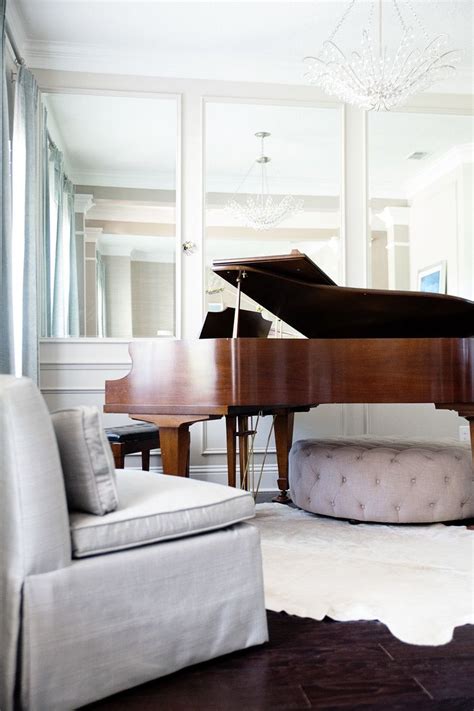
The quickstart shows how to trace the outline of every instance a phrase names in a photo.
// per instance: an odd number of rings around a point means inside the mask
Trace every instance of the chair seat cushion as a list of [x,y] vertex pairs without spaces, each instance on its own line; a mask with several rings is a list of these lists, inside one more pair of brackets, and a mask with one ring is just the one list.
[[70,514],[73,557],[84,557],[126,549],[169,539],[174,539],[225,527],[254,516],[254,501],[251,494],[222,485],[179,477],[134,470],[116,470],[119,504],[117,510],[103,517],[76,512]]
[[294,444],[290,453],[290,489],[293,502],[301,508],[314,513],[363,521],[390,523],[430,523],[466,519],[474,516],[474,477],[470,445],[451,440],[428,441],[361,436],[356,438],[336,438],[316,440],[302,440]]

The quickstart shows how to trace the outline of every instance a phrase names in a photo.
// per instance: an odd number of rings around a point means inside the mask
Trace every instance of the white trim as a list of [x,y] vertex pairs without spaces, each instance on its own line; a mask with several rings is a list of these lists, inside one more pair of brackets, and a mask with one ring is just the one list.
[[184,316],[183,312],[182,285],[182,263],[183,253],[181,247],[182,240],[183,208],[183,131],[182,108],[183,98],[182,94],[176,94],[176,165],[175,188],[175,300],[175,338],[179,340],[182,336],[182,328]]
[[[74,209],[75,213],[82,214],[86,213],[94,206],[94,202],[93,195],[91,194],[75,193],[74,198]],[[77,230],[75,234],[78,234]]]
[[120,338],[114,337],[109,338],[95,337],[86,336],[88,337],[41,337],[39,340],[40,343],[48,344],[55,343],[78,344],[98,343],[115,344],[129,343],[137,341],[147,341],[151,339],[147,338]]
[[407,242],[389,241],[391,242],[387,242],[386,249],[390,250],[395,247],[402,247],[409,248],[411,243]]
[[[201,451],[201,456],[209,456],[222,455],[226,456],[228,450],[224,447],[218,447],[212,448],[206,448]],[[265,454],[265,447],[255,447],[253,451],[255,455]],[[276,450],[275,447],[269,447],[266,454],[276,454]],[[236,453],[239,454],[239,449],[238,444],[236,448]]]
[[125,370],[130,371],[131,363],[129,362],[100,362],[48,361],[41,361],[41,370],[48,371],[57,371],[55,370],[68,371],[95,370]]
[[105,394],[105,387],[99,388],[71,387],[64,387],[40,387],[41,393],[44,395],[74,395],[97,394]]
[[[265,98],[257,98],[250,96],[227,96],[204,94],[202,98],[203,103],[248,104],[254,105],[254,104],[275,106],[317,108],[338,108],[342,109],[343,105],[342,102],[329,99],[319,98],[314,100],[310,99],[297,99],[273,98],[269,97]],[[300,85],[290,85],[296,87]]]

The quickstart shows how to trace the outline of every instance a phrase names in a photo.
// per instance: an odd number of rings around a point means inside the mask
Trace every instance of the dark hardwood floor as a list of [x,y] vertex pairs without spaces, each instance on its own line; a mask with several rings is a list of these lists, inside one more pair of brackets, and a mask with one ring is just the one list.
[[327,619],[321,622],[268,612],[270,643],[242,651],[182,670],[172,675],[148,683],[83,708],[88,710],[129,711],[282,711],[310,709],[332,709],[410,711],[474,711],[474,643],[472,627],[467,626],[456,629],[453,642],[440,647],[423,647],[407,645],[395,639],[383,624],[376,622],[334,622]]
[[[148,683],[83,708],[88,711],[276,711],[314,709],[366,711],[474,711],[474,632],[472,626],[457,628],[452,643],[436,647],[423,647],[404,644],[397,639],[380,622],[336,622],[327,618],[321,622],[280,613],[268,612],[270,640],[268,644],[242,651],[182,670],[171,675]],[[269,501],[269,494],[259,496],[259,501]]]

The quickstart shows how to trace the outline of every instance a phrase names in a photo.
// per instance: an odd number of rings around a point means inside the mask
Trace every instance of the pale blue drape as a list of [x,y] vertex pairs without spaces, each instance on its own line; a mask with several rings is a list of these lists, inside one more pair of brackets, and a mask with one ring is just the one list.
[[39,353],[38,334],[39,324],[37,299],[40,262],[41,190],[40,146],[41,115],[38,86],[31,72],[20,65],[16,81],[12,149],[12,230],[13,242],[12,253],[14,338],[15,360],[15,374],[26,375],[38,383],[39,363]]
[[14,368],[13,337],[12,284],[11,261],[11,207],[10,168],[9,119],[5,53],[5,20],[6,0],[0,0],[0,71],[1,93],[0,118],[0,274],[0,373],[12,373]]
[[41,336],[46,337],[51,336],[52,324],[51,313],[52,315],[51,288],[51,248],[49,236],[51,227],[51,209],[49,197],[50,193],[50,178],[49,174],[50,170],[49,159],[49,139],[47,131],[47,109],[43,106],[42,141],[42,149],[41,164],[42,172],[42,185],[43,193],[42,198],[43,208],[42,247],[40,275],[40,322],[41,320],[40,332]]
[[51,298],[52,316],[51,335],[58,337],[67,336],[67,315],[68,305],[66,301],[66,286],[63,273],[65,244],[63,237],[63,194],[64,171],[62,153],[53,145],[49,146],[49,159],[52,165],[50,187],[50,192],[48,199],[53,208],[51,212],[50,234],[45,236],[50,243],[51,265]]
[[74,203],[74,186],[65,174],[63,156],[61,152],[52,142],[48,141],[46,156],[44,159],[48,166],[46,186],[44,193],[44,245],[43,249],[44,271],[47,281],[46,286],[48,294],[44,307],[46,314],[46,327],[43,334],[56,337],[79,336],[79,305],[77,275],[78,271],[76,247]]

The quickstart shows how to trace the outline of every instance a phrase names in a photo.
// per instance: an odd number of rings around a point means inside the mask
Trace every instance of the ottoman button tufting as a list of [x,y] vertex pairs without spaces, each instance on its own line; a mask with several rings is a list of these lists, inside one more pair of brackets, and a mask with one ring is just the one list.
[[[335,516],[345,519],[386,523],[427,523],[463,520],[474,517],[473,468],[468,445],[457,442],[441,442],[422,440],[398,440],[365,436],[360,438],[330,438],[296,443],[290,458],[290,476],[292,500],[296,505],[313,513]],[[376,495],[369,499],[369,491],[377,486]],[[306,458],[309,451],[314,458],[308,466]],[[360,496],[368,497],[369,503],[360,503]],[[444,481],[443,496],[437,489]],[[456,457],[456,466],[451,466]],[[439,499],[430,498],[439,495]]]

